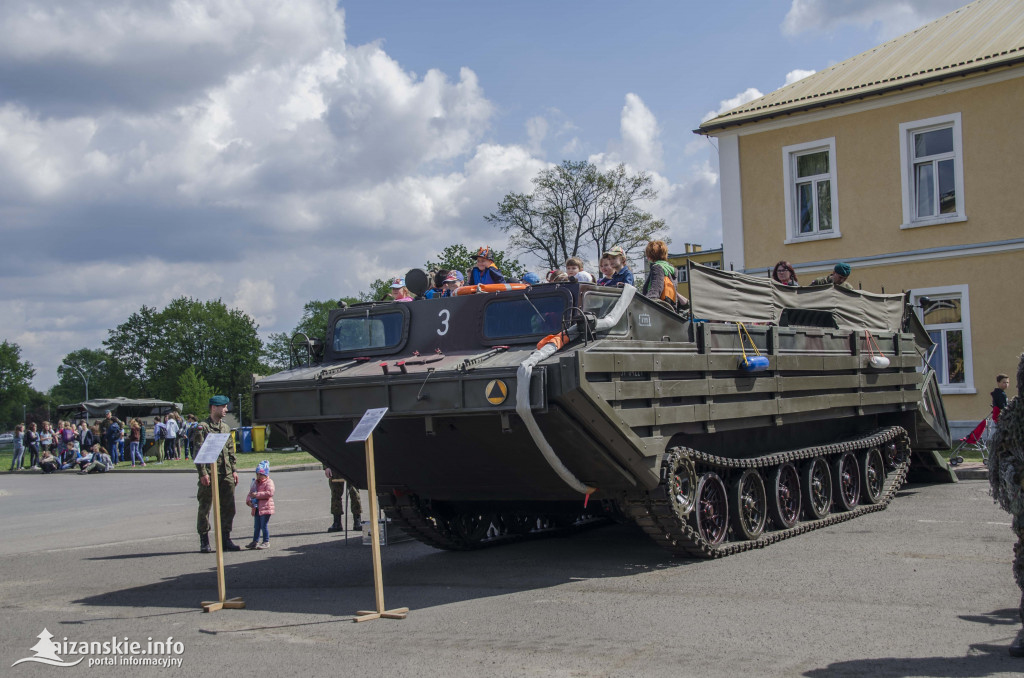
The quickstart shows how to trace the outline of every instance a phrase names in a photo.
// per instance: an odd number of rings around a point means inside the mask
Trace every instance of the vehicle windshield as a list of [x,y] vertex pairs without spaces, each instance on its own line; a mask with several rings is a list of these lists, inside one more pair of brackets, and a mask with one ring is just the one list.
[[336,353],[370,349],[386,348],[398,345],[402,341],[403,314],[399,312],[391,312],[353,316],[340,317],[335,324],[333,336],[333,349]]
[[500,339],[532,335],[546,336],[561,331],[562,323],[562,314],[566,307],[566,300],[562,295],[550,296],[528,297],[524,296],[517,298],[499,300],[489,303],[484,309],[484,337],[488,339]]
[[[583,302],[583,311],[589,313],[593,313],[598,318],[604,318],[611,310],[615,303],[619,301],[621,295],[604,293],[593,291],[584,295]],[[620,333],[628,331],[628,321],[627,314],[624,313],[617,323],[610,331],[614,333]]]

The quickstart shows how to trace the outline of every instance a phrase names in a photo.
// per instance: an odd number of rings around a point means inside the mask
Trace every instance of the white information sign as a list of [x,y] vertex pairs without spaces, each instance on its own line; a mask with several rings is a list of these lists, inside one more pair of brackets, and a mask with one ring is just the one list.
[[194,456],[194,464],[211,464],[216,462],[221,452],[231,435],[230,433],[212,433],[207,435],[202,446]]
[[347,442],[363,442],[367,440],[388,410],[388,407],[380,408],[368,409],[363,416],[346,441]]

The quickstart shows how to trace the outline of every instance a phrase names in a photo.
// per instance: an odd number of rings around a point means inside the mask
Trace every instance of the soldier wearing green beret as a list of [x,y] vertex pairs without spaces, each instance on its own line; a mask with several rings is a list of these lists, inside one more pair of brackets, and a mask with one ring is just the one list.
[[[235,449],[233,439],[229,437],[217,460],[217,470],[222,541],[222,546],[225,551],[239,551],[240,547],[236,545],[229,539],[235,513],[234,490],[238,482]],[[197,495],[199,505],[198,509],[197,528],[200,538],[200,551],[205,553],[214,551],[210,545],[208,535],[210,528],[209,516],[213,499],[210,475],[206,464],[196,464],[199,475]],[[231,429],[223,420],[230,400],[226,396],[216,395],[209,400],[210,415],[196,426],[191,433],[191,440],[194,450],[199,451],[208,433],[230,433]]]
[[810,285],[827,285],[831,284],[851,290],[854,288],[847,281],[852,271],[850,265],[846,263],[841,262],[835,264],[833,272],[827,276],[812,281]]

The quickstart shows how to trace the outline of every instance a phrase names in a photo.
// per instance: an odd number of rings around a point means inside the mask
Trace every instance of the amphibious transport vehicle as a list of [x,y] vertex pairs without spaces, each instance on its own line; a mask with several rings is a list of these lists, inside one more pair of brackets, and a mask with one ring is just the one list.
[[645,298],[631,286],[612,288],[577,282],[462,289],[460,296],[407,303],[366,303],[332,311],[325,338],[298,337],[302,364],[253,382],[254,415],[345,477],[366,487],[363,447],[344,442],[367,408],[390,408],[374,435],[378,497],[391,519],[420,541],[445,549],[469,549],[601,517],[633,521],[661,545],[682,556],[716,557],[759,546],[886,507],[912,466],[950,478],[933,451],[950,447],[949,431],[936,379],[926,362],[931,343],[904,295],[883,295],[832,287],[790,288],[759,278],[691,265],[689,310]]

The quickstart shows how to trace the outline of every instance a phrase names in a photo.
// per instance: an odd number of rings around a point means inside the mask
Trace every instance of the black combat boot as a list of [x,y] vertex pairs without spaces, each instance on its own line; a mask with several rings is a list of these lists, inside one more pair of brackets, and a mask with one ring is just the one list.
[[230,533],[225,533],[223,537],[222,544],[222,549],[225,551],[240,551],[241,547],[233,543],[230,538]]
[[208,536],[208,533],[199,533],[200,541],[200,553],[208,553],[213,552],[214,549],[211,547]]
[[334,516],[334,522],[327,530],[328,533],[338,532],[343,530],[342,522],[342,518],[340,514]]
[[1017,635],[1015,639],[1008,648],[1008,653],[1014,657],[1024,657],[1024,629],[1022,629]]

